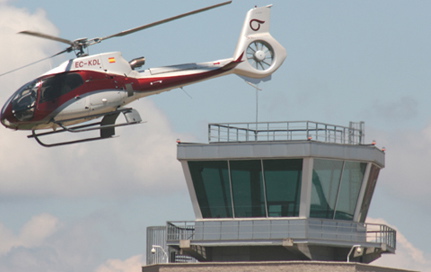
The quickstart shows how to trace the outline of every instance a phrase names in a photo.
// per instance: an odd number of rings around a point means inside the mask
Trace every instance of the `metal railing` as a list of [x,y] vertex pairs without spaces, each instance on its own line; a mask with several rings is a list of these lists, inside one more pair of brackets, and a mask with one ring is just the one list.
[[358,223],[349,221],[322,219],[280,219],[254,220],[220,220],[168,222],[167,240],[168,244],[172,244],[179,243],[180,240],[189,240],[199,242],[233,242],[238,241],[242,242],[247,241],[253,242],[279,240],[290,238],[294,240],[307,240],[317,242],[323,244],[333,243],[348,244],[371,244],[379,247],[384,244],[386,248],[385,251],[394,252],[396,247],[396,231],[388,226],[379,224]]
[[368,228],[367,229],[367,241],[378,243],[385,244],[389,247],[395,249],[396,247],[396,231],[393,229],[385,225],[375,224],[367,224]]
[[261,141],[281,141],[304,140],[309,140],[332,143],[347,144],[363,144],[365,135],[364,130],[364,122],[350,122],[349,127],[310,121],[287,121],[283,122],[272,122],[228,123],[210,123],[208,126],[208,140],[210,143],[219,142],[238,142]]
[[178,222],[167,222],[167,240],[192,240],[194,235],[195,229],[195,222],[193,221],[182,221]]

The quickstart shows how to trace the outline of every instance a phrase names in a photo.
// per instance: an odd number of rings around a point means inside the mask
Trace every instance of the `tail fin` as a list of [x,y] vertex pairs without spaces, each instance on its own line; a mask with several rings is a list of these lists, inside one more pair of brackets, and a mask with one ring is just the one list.
[[272,5],[262,7],[257,7],[252,9],[247,13],[238,43],[233,57],[236,61],[243,54],[242,62],[234,68],[233,73],[243,77],[261,80],[265,80],[281,66],[287,55],[285,48],[274,39],[269,33],[270,25],[270,9]]

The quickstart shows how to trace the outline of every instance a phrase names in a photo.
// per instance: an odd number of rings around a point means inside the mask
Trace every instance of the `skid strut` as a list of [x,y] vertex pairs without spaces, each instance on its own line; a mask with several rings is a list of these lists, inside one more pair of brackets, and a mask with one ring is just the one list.
[[[103,116],[102,120],[98,122],[95,122],[82,125],[68,127],[62,124],[72,121],[80,120],[84,118],[79,118],[63,120],[59,122],[53,122],[62,128],[61,129],[53,131],[38,133],[34,130],[32,130],[32,134],[27,136],[29,138],[33,138],[41,145],[45,147],[51,147],[86,142],[107,139],[112,138],[115,134],[115,128],[118,127],[132,125],[142,123],[139,113],[135,109],[129,108],[124,109],[120,109],[109,113],[87,116],[85,118],[88,119],[98,118]],[[100,137],[95,137],[85,138],[76,140],[60,142],[48,144],[41,141],[40,137],[61,133],[65,132],[78,133],[92,131],[94,130],[100,130]],[[118,124],[115,124],[115,122],[120,113],[124,114],[126,122]]]

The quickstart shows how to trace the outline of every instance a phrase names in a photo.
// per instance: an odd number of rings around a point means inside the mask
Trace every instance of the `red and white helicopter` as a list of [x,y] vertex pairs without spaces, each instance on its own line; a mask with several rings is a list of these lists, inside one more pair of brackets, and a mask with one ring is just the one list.
[[[11,96],[2,108],[0,118],[2,124],[8,128],[16,130],[31,130],[32,134],[27,137],[36,139],[39,144],[48,147],[102,139],[109,138],[115,135],[115,127],[136,124],[142,122],[137,110],[125,106],[137,99],[213,78],[230,74],[236,74],[242,77],[261,80],[268,77],[280,67],[286,57],[286,50],[269,34],[271,5],[251,9],[247,14],[233,57],[209,62],[184,64],[138,70],[145,62],[145,58],[137,58],[129,62],[124,59],[120,52],[115,52],[87,55],[83,49],[105,40],[130,34],[157,25],[231,3],[228,1],[121,32],[101,38],[69,40],[33,31],[24,31],[20,33],[48,39],[68,44],[67,48],[51,57],[67,52],[75,51],[77,57],[67,61],[21,87]],[[90,130],[100,130],[100,136],[48,144],[41,141],[40,137],[62,132],[84,132]],[[120,113],[123,113],[126,121],[119,124],[114,124]],[[50,129],[50,131],[35,132],[42,129]],[[88,122],[94,119],[102,119],[99,121]]]

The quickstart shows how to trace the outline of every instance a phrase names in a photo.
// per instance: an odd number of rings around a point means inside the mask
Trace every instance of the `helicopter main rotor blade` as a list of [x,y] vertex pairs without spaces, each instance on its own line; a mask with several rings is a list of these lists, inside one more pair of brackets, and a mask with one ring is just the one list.
[[231,3],[233,1],[227,1],[222,3],[210,6],[196,10],[182,14],[168,18],[148,24],[144,25],[131,29],[127,30],[108,36],[98,39],[97,38],[97,42],[101,42],[102,40],[111,39],[109,38],[124,36],[145,29],[165,23],[185,17],[191,15],[209,10],[215,8],[226,5]]
[[79,52],[75,52],[78,57],[84,54],[83,50],[89,46],[100,43],[101,41],[115,37],[125,36],[126,35],[155,26],[175,20],[188,16],[202,12],[222,6],[232,3],[232,1],[227,1],[218,4],[199,9],[192,11],[168,18],[148,24],[127,30],[111,35],[101,38],[95,38],[88,40],[87,38],[79,39],[73,41],[55,36],[47,34],[34,31],[28,31],[28,30],[19,32],[19,34],[23,34],[32,36],[51,40],[63,43],[70,45],[68,48],[52,56],[35,62],[2,74],[0,76],[16,71],[39,62],[56,56],[66,52],[70,52],[74,50]]
[[22,31],[18,33],[20,34],[24,34],[33,36],[43,38],[52,40],[64,43],[71,45],[73,45],[73,41],[72,41],[58,37],[49,35],[47,34],[42,33],[33,31]]
[[8,74],[25,68],[43,61],[57,56],[66,52],[68,52],[71,50],[68,48],[53,55],[36,61],[25,65],[14,69],[1,74],[0,73],[0,77],[1,77]]

